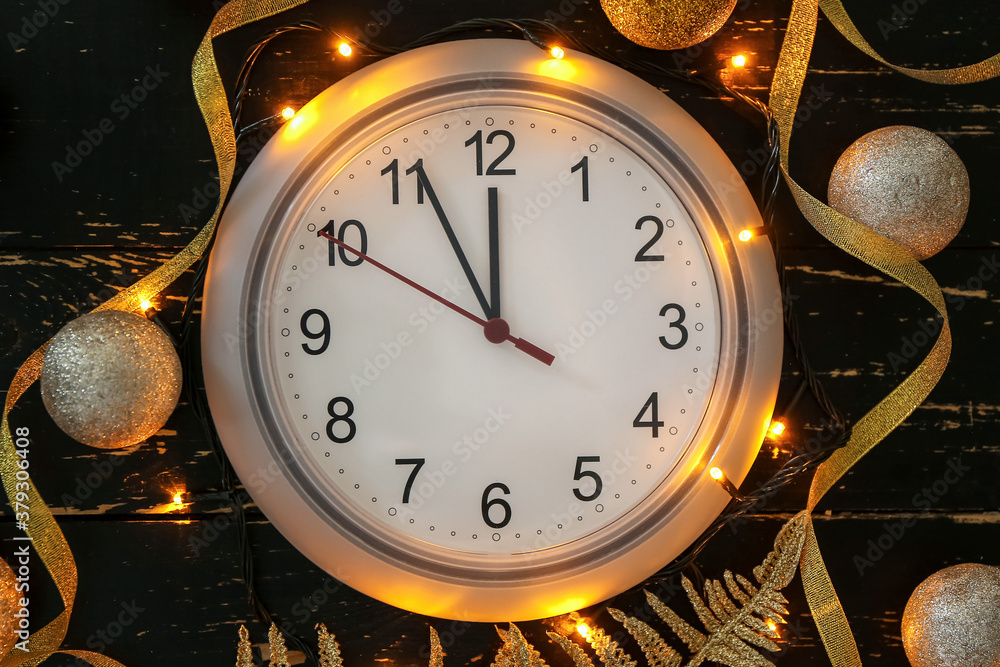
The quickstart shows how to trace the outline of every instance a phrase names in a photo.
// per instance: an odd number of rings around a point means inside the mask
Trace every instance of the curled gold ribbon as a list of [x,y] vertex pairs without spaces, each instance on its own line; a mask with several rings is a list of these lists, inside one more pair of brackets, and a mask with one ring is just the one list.
[[840,33],[844,36],[857,48],[881,63],[915,79],[931,83],[954,85],[981,81],[1000,76],[1000,54],[969,66],[938,70],[926,70],[901,67],[887,61],[866,41],[848,15],[840,0],[820,0],[820,6],[823,12]]
[[944,70],[916,70],[893,65],[881,57],[863,38],[838,0],[795,0],[770,91],[770,102],[780,133],[780,167],[799,209],[817,230],[837,246],[914,290],[932,305],[943,320],[939,335],[927,356],[911,374],[854,425],[849,441],[817,469],[811,484],[805,513],[809,515],[806,538],[800,563],[807,600],[831,663],[837,667],[861,665],[860,656],[845,613],[834,588],[819,548],[810,514],[822,498],[850,468],[916,409],[940,380],[949,359],[952,341],[946,309],[941,289],[931,274],[911,255],[893,242],[822,203],[799,186],[790,175],[788,162],[790,137],[815,35],[820,6],[839,31],[858,48],[880,62],[908,76],[931,83],[956,84],[979,81],[1000,75],[1000,54],[970,66]]
[[[192,265],[204,252],[212,236],[234,174],[236,153],[235,139],[226,96],[214,55],[212,40],[223,33],[303,4],[309,0],[232,0],[217,12],[195,55],[192,67],[192,78],[195,95],[209,133],[219,172],[219,201],[209,220],[192,241],[175,256],[132,285],[96,307],[95,311],[108,310],[139,311],[141,302],[160,292]],[[75,561],[63,533],[29,476],[28,483],[28,500],[31,512],[27,533],[59,592],[64,608],[57,617],[29,637],[29,651],[19,653],[15,648],[0,663],[0,667],[35,666],[58,651],[84,659],[97,667],[124,667],[118,662],[105,656],[87,651],[60,650],[73,608],[78,579]],[[16,491],[17,456],[8,421],[9,413],[22,395],[39,377],[47,342],[30,356],[17,371],[7,394],[0,429],[0,473],[10,504],[14,506]]]

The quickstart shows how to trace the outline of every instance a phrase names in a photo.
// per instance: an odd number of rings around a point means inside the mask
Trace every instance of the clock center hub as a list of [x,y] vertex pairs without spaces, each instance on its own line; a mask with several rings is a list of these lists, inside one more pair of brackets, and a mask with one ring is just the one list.
[[510,333],[510,328],[507,322],[501,318],[493,318],[488,320],[484,328],[484,333],[487,340],[492,343],[499,344],[508,340]]

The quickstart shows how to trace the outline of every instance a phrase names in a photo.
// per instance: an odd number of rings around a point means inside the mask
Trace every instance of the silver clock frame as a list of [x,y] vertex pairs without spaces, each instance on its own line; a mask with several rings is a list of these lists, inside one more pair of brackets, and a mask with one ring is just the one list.
[[[245,174],[224,215],[210,261],[203,311],[203,364],[212,417],[234,467],[263,512],[297,549],[334,577],[377,599],[422,614],[475,621],[516,621],[555,615],[598,602],[638,583],[677,556],[717,517],[730,498],[707,471],[717,465],[737,484],[746,476],[767,430],[778,385],[782,347],[781,302],[773,256],[766,237],[741,243],[738,232],[761,224],[759,213],[733,166],[710,136],[682,109],[649,84],[603,61],[573,52],[556,61],[531,44],[509,40],[472,40],[425,47],[372,65],[332,86],[309,103],[268,143]],[[304,452],[307,443],[298,443],[275,399],[273,361],[264,323],[275,302],[269,287],[274,281],[274,255],[286,225],[309,200],[314,189],[375,139],[412,121],[441,111],[488,104],[523,106],[572,117],[616,138],[640,156],[672,189],[697,226],[711,263],[719,300],[722,350],[711,400],[701,424],[675,468],[645,500],[610,525],[566,544],[516,554],[475,554],[438,547],[393,530],[358,509],[332,486]]]

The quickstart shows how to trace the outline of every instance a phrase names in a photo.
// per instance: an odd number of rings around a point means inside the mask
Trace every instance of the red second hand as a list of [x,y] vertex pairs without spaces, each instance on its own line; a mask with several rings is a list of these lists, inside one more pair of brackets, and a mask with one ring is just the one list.
[[485,335],[490,342],[499,343],[506,341],[513,342],[515,347],[541,362],[547,365],[552,365],[555,356],[523,339],[510,335],[508,323],[501,318],[495,318],[487,321],[479,317],[377,261],[324,231],[318,231],[319,235],[406,284],[470,320],[483,327]]

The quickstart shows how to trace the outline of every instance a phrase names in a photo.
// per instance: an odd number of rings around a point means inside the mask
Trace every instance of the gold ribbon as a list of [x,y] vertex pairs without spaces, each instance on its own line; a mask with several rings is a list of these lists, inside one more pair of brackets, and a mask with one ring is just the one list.
[[[140,310],[141,302],[160,292],[184,272],[202,255],[212,236],[234,174],[236,151],[235,139],[224,87],[216,63],[212,42],[215,37],[234,29],[303,4],[309,0],[233,0],[221,8],[214,18],[195,55],[192,67],[192,78],[195,95],[209,133],[219,172],[219,201],[209,220],[192,241],[175,256],[141,279],[94,309],[98,311],[113,309],[132,312]],[[77,570],[71,550],[52,514],[29,477],[28,482],[28,504],[30,511],[27,533],[59,592],[65,608],[55,619],[30,636],[27,654],[14,649],[0,662],[1,667],[35,666],[58,651],[84,659],[97,667],[124,667],[115,660],[89,651],[60,650],[72,612],[77,586]],[[37,349],[18,370],[7,394],[0,430],[0,473],[11,507],[15,504],[18,459],[8,422],[9,413],[22,395],[40,375],[46,344]]]
[[912,78],[931,83],[954,85],[981,81],[1000,76],[1000,54],[975,64],[956,68],[937,70],[927,70],[906,68],[892,64],[875,51],[863,37],[849,17],[840,0],[820,0],[820,6],[823,12],[840,33],[860,50],[881,63]]
[[801,562],[803,582],[809,606],[829,657],[836,667],[862,665],[856,643],[822,557],[811,519],[811,513],[822,498],[850,468],[904,420],[920,405],[942,376],[950,355],[952,341],[943,295],[933,276],[911,255],[893,242],[825,205],[800,187],[789,174],[789,141],[815,35],[819,7],[848,40],[870,56],[904,74],[927,82],[953,84],[980,81],[1000,74],[1000,55],[970,66],[938,71],[917,70],[895,66],[885,60],[864,40],[838,0],[795,0],[770,93],[770,104],[779,127],[781,169],[798,207],[817,230],[837,246],[914,290],[932,305],[943,320],[939,336],[928,354],[916,370],[854,425],[850,440],[817,469],[810,488],[806,513],[809,517]]

